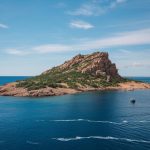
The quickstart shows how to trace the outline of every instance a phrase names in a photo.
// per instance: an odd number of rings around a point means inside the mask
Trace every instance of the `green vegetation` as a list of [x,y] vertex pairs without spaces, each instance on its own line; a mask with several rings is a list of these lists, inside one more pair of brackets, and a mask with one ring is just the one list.
[[[76,89],[77,88],[79,88],[79,84],[81,86],[89,86],[97,88],[99,87],[116,86],[121,81],[116,79],[112,79],[111,82],[107,82],[105,77],[101,78],[97,78],[89,74],[78,72],[75,71],[75,69],[78,65],[75,65],[71,68],[75,68],[74,69],[68,70],[61,70],[57,67],[53,68],[49,73],[38,75],[40,76],[33,77],[22,81],[18,81],[17,87],[23,87],[28,89],[29,90],[35,90],[47,87],[52,87],[54,88],[59,87],[63,87],[61,83],[65,83],[69,86],[68,87]],[[126,80],[122,80],[121,82],[125,81]]]

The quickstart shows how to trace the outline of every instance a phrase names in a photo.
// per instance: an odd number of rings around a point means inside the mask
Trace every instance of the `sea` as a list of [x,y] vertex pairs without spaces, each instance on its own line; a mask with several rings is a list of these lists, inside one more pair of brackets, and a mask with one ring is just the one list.
[[[87,92],[78,94],[59,96],[34,98],[36,97],[6,97],[0,96],[0,150],[150,150],[150,90],[137,90],[133,91],[109,91]],[[24,79],[29,77],[0,77],[0,85],[10,82]],[[132,77],[132,79],[150,83],[150,77]],[[132,104],[129,99],[136,99],[136,103]]]

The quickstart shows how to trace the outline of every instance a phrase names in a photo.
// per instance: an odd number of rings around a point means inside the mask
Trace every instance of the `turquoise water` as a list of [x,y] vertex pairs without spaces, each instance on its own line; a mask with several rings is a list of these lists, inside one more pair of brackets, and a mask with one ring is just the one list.
[[[38,98],[18,97],[0,97],[0,150],[72,150],[142,150],[150,150],[150,90],[138,90],[136,91],[113,91],[93,92],[89,92],[71,95]],[[10,77],[6,77],[5,82],[10,81],[16,80],[16,78]],[[130,103],[130,98],[135,98],[137,103],[133,105]],[[3,78],[0,78],[0,84],[4,83],[4,76]]]

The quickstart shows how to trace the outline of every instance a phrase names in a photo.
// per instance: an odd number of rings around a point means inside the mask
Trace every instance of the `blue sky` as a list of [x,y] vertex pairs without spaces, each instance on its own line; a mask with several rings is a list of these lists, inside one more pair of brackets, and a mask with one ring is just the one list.
[[150,0],[27,0],[23,1],[19,0],[0,0],[0,76],[9,75],[37,75],[47,69],[62,63],[77,54],[86,54],[97,51],[105,51],[109,52],[110,57],[117,65],[120,74],[124,76],[150,76]]

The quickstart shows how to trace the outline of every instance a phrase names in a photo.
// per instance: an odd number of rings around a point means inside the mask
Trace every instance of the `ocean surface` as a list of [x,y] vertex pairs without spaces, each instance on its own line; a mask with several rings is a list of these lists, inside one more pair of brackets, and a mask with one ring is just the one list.
[[[36,98],[22,97],[0,97],[0,150],[150,150],[150,90],[139,90],[135,91],[114,91],[92,92],[87,92],[78,94],[61,96]],[[4,84],[13,81],[23,79],[27,77],[0,77],[0,84]],[[146,82],[150,82],[150,78],[134,78],[134,79]],[[130,98],[135,98],[137,103],[133,104],[130,103]]]

